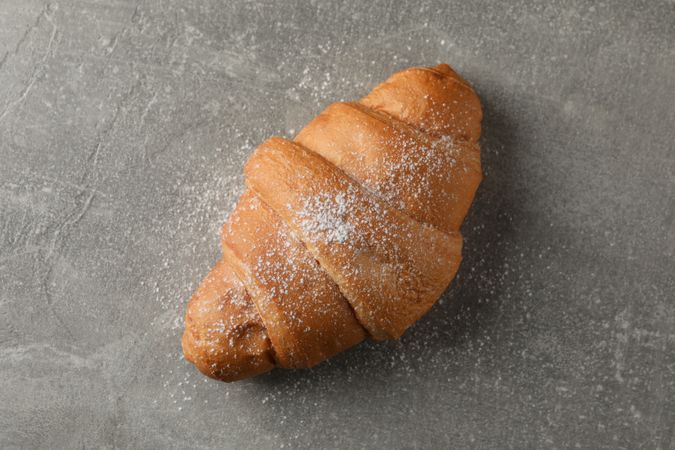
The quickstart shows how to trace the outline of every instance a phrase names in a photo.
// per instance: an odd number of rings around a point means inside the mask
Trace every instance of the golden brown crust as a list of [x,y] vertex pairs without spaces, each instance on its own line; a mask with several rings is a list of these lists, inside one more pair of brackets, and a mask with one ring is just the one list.
[[257,308],[275,350],[275,357],[280,366],[290,368],[305,368],[310,367],[362,341],[365,337],[365,333],[336,285],[320,267],[301,242],[292,235],[279,216],[257,198],[252,191],[246,190],[222,230],[223,255],[232,265],[239,278],[243,281]]
[[461,237],[458,232],[445,233],[416,221],[396,210],[366,191],[348,176],[322,157],[293,142],[274,137],[261,144],[244,167],[248,186],[283,219],[305,244],[352,305],[359,321],[375,339],[397,338],[429,309],[447,286],[457,270],[461,257]]
[[362,104],[378,111],[383,111],[402,121],[431,134],[439,136],[447,136],[472,142],[477,142],[480,135],[480,125],[482,118],[482,111],[479,99],[470,85],[445,64],[441,64],[433,68],[411,68],[394,74],[383,83],[374,88],[370,93],[360,100]]
[[321,155],[391,205],[400,209],[418,221],[431,224],[446,232],[458,230],[468,210],[481,179],[480,154],[475,144],[461,141],[455,142],[448,138],[432,138],[389,116],[376,112],[356,103],[333,103],[299,132],[294,140]]
[[225,381],[233,381],[250,377],[269,371],[274,367],[272,352],[265,328],[246,290],[225,260],[219,260],[202,282],[188,304],[185,323],[185,331],[182,341],[183,351],[186,359],[196,365],[201,372],[208,376]]

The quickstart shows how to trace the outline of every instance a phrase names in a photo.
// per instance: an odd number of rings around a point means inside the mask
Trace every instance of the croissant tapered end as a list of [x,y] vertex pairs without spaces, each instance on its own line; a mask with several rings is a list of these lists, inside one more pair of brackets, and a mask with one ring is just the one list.
[[205,278],[189,302],[186,315],[182,345],[185,358],[196,366],[201,372],[210,377],[224,381],[234,381],[254,376],[268,371],[275,367],[270,344],[266,330],[246,290],[225,260],[220,260]]
[[376,87],[367,95],[360,100],[362,104],[377,111],[384,111],[399,120],[434,135],[443,136],[474,142],[478,141],[481,130],[482,111],[480,100],[471,86],[445,63],[432,68],[420,67],[411,68],[395,73],[384,82]]

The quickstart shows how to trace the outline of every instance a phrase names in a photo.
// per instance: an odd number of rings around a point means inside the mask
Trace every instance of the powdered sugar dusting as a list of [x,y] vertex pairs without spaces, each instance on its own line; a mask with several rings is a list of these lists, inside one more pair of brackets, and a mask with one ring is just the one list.
[[[329,192],[324,192],[319,195],[314,197],[305,198],[303,208],[298,213],[300,219],[300,224],[304,232],[310,235],[320,234],[325,241],[329,243],[333,242],[344,243],[348,240],[355,229],[354,225],[347,220],[347,216],[353,206],[349,200],[354,192],[342,192],[333,196]],[[350,191],[354,189],[350,187]]]

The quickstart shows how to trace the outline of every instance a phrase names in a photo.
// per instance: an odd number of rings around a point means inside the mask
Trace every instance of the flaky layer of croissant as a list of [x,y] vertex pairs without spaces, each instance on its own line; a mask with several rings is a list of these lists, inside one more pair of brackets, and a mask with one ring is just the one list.
[[395,74],[358,102],[332,104],[300,131],[293,141],[274,137],[261,144],[245,165],[246,188],[221,232],[223,256],[199,286],[188,305],[182,343],[185,357],[209,377],[232,382],[266,372],[275,367],[308,368],[370,337],[377,340],[396,338],[428,311],[454,277],[461,259],[462,238],[459,230],[482,177],[478,143],[482,113],[479,99],[472,88],[446,64],[430,68],[411,68]]

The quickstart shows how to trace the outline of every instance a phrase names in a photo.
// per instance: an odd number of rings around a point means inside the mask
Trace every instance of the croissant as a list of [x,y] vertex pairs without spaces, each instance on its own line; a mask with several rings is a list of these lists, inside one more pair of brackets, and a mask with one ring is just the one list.
[[480,101],[472,87],[446,64],[430,68],[412,68],[396,73],[357,102],[332,103],[291,140],[274,136],[260,145],[245,165],[246,187],[221,232],[222,256],[198,288],[188,304],[182,345],[185,358],[210,378],[235,382],[276,368],[309,368],[369,337],[377,341],[398,338],[431,307],[453,279],[461,260],[462,238],[459,230],[482,177],[478,142],[482,117]]

